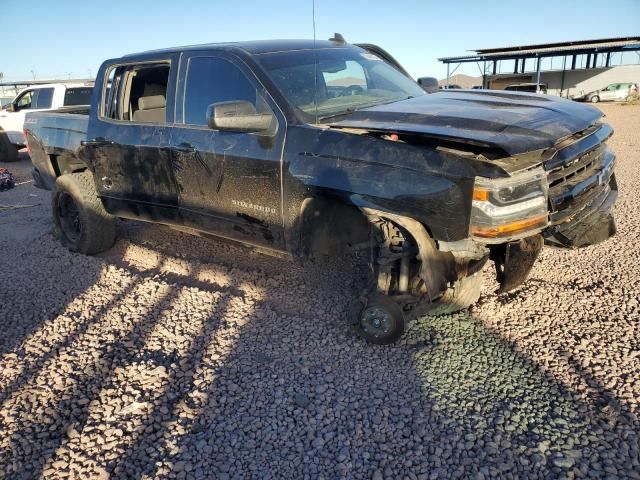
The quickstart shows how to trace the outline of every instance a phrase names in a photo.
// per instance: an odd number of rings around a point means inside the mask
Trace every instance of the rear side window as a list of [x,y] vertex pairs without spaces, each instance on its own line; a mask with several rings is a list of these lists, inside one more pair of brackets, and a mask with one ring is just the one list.
[[54,90],[54,88],[43,88],[34,90],[33,98],[31,104],[31,109],[47,109],[51,108]]
[[93,89],[92,87],[74,87],[72,88],[68,88],[65,93],[64,102],[64,106],[85,105],[89,105],[91,102],[91,97]]
[[[207,125],[206,113],[208,106],[214,103],[226,101],[241,100],[247,101],[254,105],[258,111],[268,108],[257,92],[255,87],[252,83],[239,68],[227,60],[216,57],[194,57],[189,60],[184,100],[184,123],[196,125]],[[258,97],[262,101],[257,101]]]
[[101,116],[115,120],[144,123],[167,123],[166,110],[167,88],[169,78],[170,66],[168,62],[148,64],[136,64],[113,67],[107,74],[107,80],[104,85],[102,109]]

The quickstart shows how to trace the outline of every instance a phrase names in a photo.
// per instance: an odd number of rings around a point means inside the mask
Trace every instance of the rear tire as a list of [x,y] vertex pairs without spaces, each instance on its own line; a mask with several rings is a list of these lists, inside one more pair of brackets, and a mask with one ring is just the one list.
[[595,95],[590,98],[590,102],[593,103],[598,103],[600,100],[599,96]]
[[18,150],[10,141],[6,133],[0,130],[0,162],[14,162],[18,160]]
[[94,254],[107,250],[113,245],[116,235],[116,219],[106,211],[97,195],[92,175],[89,171],[62,175],[56,181],[55,189],[52,196],[52,207],[56,235],[69,250],[85,254]]
[[455,282],[453,286],[448,288],[440,298],[435,301],[425,314],[433,316],[451,314],[466,309],[477,302],[480,296],[483,282],[481,271],[470,276],[462,278]]

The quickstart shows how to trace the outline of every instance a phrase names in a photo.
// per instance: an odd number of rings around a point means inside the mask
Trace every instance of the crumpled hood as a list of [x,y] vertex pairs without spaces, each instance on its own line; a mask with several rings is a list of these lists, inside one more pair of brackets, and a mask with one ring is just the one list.
[[331,126],[423,134],[478,145],[502,149],[509,155],[513,155],[551,147],[560,140],[587,128],[603,115],[599,110],[590,106],[552,96],[494,90],[448,90],[392,103],[358,110],[337,122],[330,123]]

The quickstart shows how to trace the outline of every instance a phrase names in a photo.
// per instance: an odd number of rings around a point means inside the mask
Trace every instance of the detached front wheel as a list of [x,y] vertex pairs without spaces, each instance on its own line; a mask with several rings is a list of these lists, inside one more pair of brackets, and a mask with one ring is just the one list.
[[95,254],[109,249],[114,244],[116,233],[116,218],[106,212],[96,192],[91,171],[82,172],[62,175],[57,179],[52,201],[53,216],[56,235],[69,250],[85,254]]
[[393,343],[401,337],[405,329],[405,320],[401,308],[390,298],[384,295],[378,294],[373,294],[367,298],[366,304],[358,299],[352,311],[353,321],[359,336],[368,342],[376,344],[385,345]]

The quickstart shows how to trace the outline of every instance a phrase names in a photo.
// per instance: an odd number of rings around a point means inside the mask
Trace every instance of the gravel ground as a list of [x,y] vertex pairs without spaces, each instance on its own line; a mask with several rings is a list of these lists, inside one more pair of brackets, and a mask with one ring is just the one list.
[[[489,268],[483,299],[467,313],[416,321],[399,344],[387,347],[371,346],[353,337],[342,318],[360,277],[345,259],[303,267],[222,243],[184,235],[157,226],[120,222],[120,239],[112,251],[94,258],[69,253],[52,237],[48,195],[26,184],[0,194],[0,205],[33,205],[0,213],[0,478],[148,479],[153,478],[318,478],[413,479],[450,478],[640,478],[640,197],[635,193],[640,187],[640,107],[602,106],[617,131],[610,143],[618,155],[617,172],[621,195],[616,208],[619,231],[615,239],[581,251],[545,250],[525,286],[509,294],[497,296]],[[26,179],[28,160],[7,166]]]

